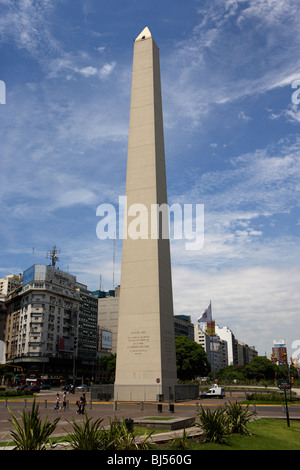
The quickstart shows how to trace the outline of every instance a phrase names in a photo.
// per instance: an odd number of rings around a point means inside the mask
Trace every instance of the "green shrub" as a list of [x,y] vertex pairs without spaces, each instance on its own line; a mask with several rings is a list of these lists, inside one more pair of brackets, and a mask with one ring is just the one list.
[[249,410],[249,406],[243,407],[240,403],[234,402],[236,403],[231,403],[227,406],[225,411],[229,429],[232,434],[235,433],[246,435],[250,435],[248,428],[247,430],[247,425],[253,418],[256,414],[256,412],[252,412]]
[[246,435],[250,435],[247,425],[253,418],[256,414],[256,412],[250,412],[248,406],[244,407],[236,402],[223,406],[219,406],[216,410],[212,411],[208,408],[201,407],[201,411],[198,415],[200,423],[196,423],[201,427],[203,431],[205,441],[213,442],[222,444],[225,443],[228,436],[236,433]]
[[171,449],[174,450],[184,450],[189,449],[189,440],[188,435],[186,431],[186,429],[184,429],[183,434],[184,435],[175,437],[171,443]]
[[114,420],[110,420],[110,426],[106,429],[101,425],[102,419],[98,419],[93,424],[90,417],[89,419],[85,411],[85,421],[78,425],[73,418],[73,432],[68,434],[71,441],[71,445],[74,450],[107,450],[111,451],[120,450],[147,450],[151,448],[151,445],[148,440],[151,434],[147,435],[146,434],[141,442],[137,443],[134,434],[128,430],[125,420],[120,420],[116,418]]
[[198,415],[200,421],[199,425],[203,430],[205,442],[206,441],[218,443],[224,443],[226,440],[226,436],[229,432],[227,418],[226,420],[225,408],[220,406],[216,410],[212,411],[208,408],[204,408],[201,404],[201,411]]
[[7,390],[9,391],[0,391],[0,398],[7,398],[11,397],[11,398],[23,396],[33,396],[33,392],[29,391],[11,390]]
[[68,437],[69,436],[72,448],[76,450],[98,450],[102,448],[104,435],[105,431],[101,424],[103,420],[98,418],[94,423],[91,424],[91,418],[88,418],[85,411],[85,421],[78,425],[73,418],[73,432],[69,433]]
[[[284,397],[283,394],[278,393],[274,392],[275,393],[250,393],[246,395],[246,399],[250,401],[257,401],[257,402],[261,401],[274,402],[274,401],[280,403],[284,401]],[[297,398],[293,398],[289,399],[288,397],[289,401],[297,400]]]
[[12,417],[11,421],[15,431],[10,432],[13,441],[15,445],[14,450],[45,450],[50,443],[50,435],[53,433],[60,418],[56,418],[53,423],[50,423],[47,416],[42,424],[42,422],[39,416],[39,408],[34,399],[31,411],[24,410],[23,413],[20,413],[22,423],[20,423],[14,414],[9,410]]
[[108,450],[138,450],[138,445],[136,444],[134,435],[130,432],[129,432],[124,419],[122,420],[115,418],[114,420],[110,420],[110,426],[106,431],[104,436],[105,440],[103,443],[103,449]]

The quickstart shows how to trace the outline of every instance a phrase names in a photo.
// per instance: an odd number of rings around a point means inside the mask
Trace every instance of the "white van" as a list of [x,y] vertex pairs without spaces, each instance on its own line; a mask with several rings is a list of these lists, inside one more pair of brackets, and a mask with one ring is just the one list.
[[205,393],[201,393],[200,398],[218,398],[223,399],[221,398],[225,397],[225,391],[223,387],[220,387],[216,384],[215,384]]

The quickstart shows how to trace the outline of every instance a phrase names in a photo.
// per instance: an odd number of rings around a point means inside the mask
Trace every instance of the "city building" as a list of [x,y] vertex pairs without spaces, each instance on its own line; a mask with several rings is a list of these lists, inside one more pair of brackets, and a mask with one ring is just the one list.
[[287,355],[287,350],[286,345],[284,339],[279,339],[281,340],[274,340],[273,342],[272,353],[271,358],[272,362],[276,363],[279,365],[286,365],[288,364]]
[[236,365],[235,342],[235,338],[233,333],[228,327],[224,326],[225,327],[220,327],[217,325],[215,325],[215,333],[219,338],[227,343],[227,364],[228,366],[232,365]]
[[5,360],[23,367],[27,372],[43,376],[53,380],[69,379],[86,376],[92,377],[92,370],[95,363],[97,352],[97,318],[98,314],[97,301],[89,292],[85,286],[76,282],[75,276],[50,265],[34,265],[24,271],[22,285],[10,293],[6,298],[5,331],[4,335],[5,347]]
[[16,288],[22,285],[22,275],[20,274],[18,275],[8,275],[4,278],[0,278],[0,297],[5,296],[6,296],[12,291]]
[[116,354],[117,350],[118,323],[119,307],[119,302],[120,288],[119,286],[114,289],[107,292],[100,290],[95,291],[92,293],[98,300],[98,328],[101,333],[99,340],[101,339],[103,334],[102,331],[106,331],[111,332],[111,350],[106,348],[102,348],[102,343],[98,346],[99,351],[105,352],[106,351],[111,353]]
[[211,365],[212,372],[216,371],[222,368],[225,368],[231,365],[244,365],[250,362],[258,354],[254,347],[255,346],[249,346],[236,338],[232,332],[228,327],[220,327],[215,324],[215,335],[210,336],[207,332],[205,323],[203,329],[200,328],[199,323],[194,326],[194,335],[195,341],[203,347],[207,354],[208,360]]
[[8,297],[6,302],[7,312],[5,336],[7,362],[22,363],[30,368],[45,372],[51,366],[56,367],[63,364],[65,360],[73,360],[75,339],[74,326],[78,318],[79,302],[79,294],[75,291],[76,277],[52,266],[40,265],[33,265],[23,273],[23,285],[13,291]]
[[98,346],[98,299],[88,290],[86,285],[80,284],[77,281],[75,287],[79,295],[79,309],[78,316],[76,357],[81,361],[83,365],[95,365],[97,356]]
[[205,329],[201,329],[199,324],[194,324],[194,340],[203,347],[207,355],[207,358],[211,366],[211,370],[213,373],[218,370],[224,368],[228,366],[227,342],[216,335],[210,336]]
[[0,341],[4,342],[5,336],[5,330],[6,314],[6,310],[5,297],[0,296]]
[[175,315],[174,317],[174,321],[175,335],[184,336],[188,337],[190,340],[194,341],[194,326],[192,322],[191,321],[191,316],[185,315]]
[[236,339],[235,340],[235,355],[236,359],[235,360],[235,364],[238,365],[242,366],[249,363],[258,354],[254,347],[255,346],[249,346],[241,341]]

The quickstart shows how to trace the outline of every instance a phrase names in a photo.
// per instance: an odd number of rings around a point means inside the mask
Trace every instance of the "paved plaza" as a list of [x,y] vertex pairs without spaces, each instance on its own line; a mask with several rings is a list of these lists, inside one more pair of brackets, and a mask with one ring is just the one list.
[[[240,401],[246,396],[241,392],[236,392],[222,400],[198,400],[178,402],[174,403],[174,412],[170,411],[169,403],[163,402],[160,410],[157,402],[152,402],[143,403],[139,402],[118,402],[90,401],[90,397],[87,393],[87,401],[86,410],[88,417],[94,420],[101,418],[103,427],[109,425],[111,419],[118,418],[118,419],[129,418],[136,420],[147,417],[186,418],[195,417],[197,422],[197,415],[200,405],[207,406],[214,408],[229,402]],[[39,393],[35,401],[39,404],[39,413],[41,418],[45,419],[47,415],[50,421],[59,416],[60,420],[53,435],[65,435],[73,429],[72,423],[74,419],[78,424],[84,420],[86,416],[77,414],[77,409],[76,401],[80,398],[80,394],[68,395],[68,404],[66,410],[54,411],[56,393],[59,392],[62,398],[62,391],[54,389],[53,390]],[[21,420],[21,414],[24,409],[30,411],[33,400],[31,397],[26,400],[20,399],[0,400],[0,442],[6,441],[10,441],[10,431],[12,428],[10,410]],[[285,418],[285,414],[281,405],[256,405],[256,411],[259,417],[265,416],[270,417]],[[291,419],[300,419],[300,405],[289,405],[289,415]],[[175,431],[170,431],[173,436]],[[254,409],[252,405],[250,409]]]

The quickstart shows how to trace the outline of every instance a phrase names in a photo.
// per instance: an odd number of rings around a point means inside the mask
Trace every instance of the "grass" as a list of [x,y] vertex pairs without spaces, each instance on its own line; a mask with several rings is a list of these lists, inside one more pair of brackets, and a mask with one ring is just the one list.
[[[290,427],[288,427],[285,419],[260,418],[248,424],[248,428],[252,436],[245,436],[236,434],[229,436],[226,444],[206,443],[201,443],[198,438],[189,439],[188,448],[190,450],[275,450],[300,450],[300,421],[292,420],[290,422]],[[171,449],[170,444],[165,444],[162,446],[158,446],[162,449]]]

